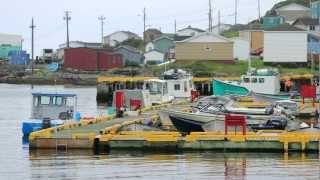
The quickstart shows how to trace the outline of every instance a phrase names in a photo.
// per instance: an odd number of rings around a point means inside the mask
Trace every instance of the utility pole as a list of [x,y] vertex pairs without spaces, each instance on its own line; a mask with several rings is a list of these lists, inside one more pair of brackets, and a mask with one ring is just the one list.
[[174,21],[174,31],[176,34],[177,30],[177,23],[175,19]]
[[101,46],[103,46],[104,40],[104,21],[106,18],[105,17],[101,15],[102,16],[97,17],[99,18],[97,19],[101,21]]
[[261,13],[260,0],[258,0],[258,13],[259,23],[261,18]]
[[221,22],[221,18],[220,9],[218,12],[218,32],[220,35],[221,31],[220,33],[221,29],[220,31]]
[[32,17],[31,27],[30,25],[31,31],[31,59],[32,57],[31,64],[31,68],[32,74],[33,76],[34,70],[34,30],[36,26],[34,24],[34,20]]
[[211,32],[212,32],[212,13],[211,0],[209,0],[209,11],[208,15],[209,25],[208,31]]
[[71,19],[70,14],[69,16],[70,11],[65,11],[65,15],[63,19],[66,20],[67,34],[67,38],[66,47],[69,48],[70,47],[69,44],[69,22]]
[[237,24],[237,20],[238,10],[238,0],[235,0],[235,26]]
[[143,38],[144,46],[146,42],[145,39],[146,25],[146,9],[144,6],[143,13],[143,27],[144,25],[143,30]]

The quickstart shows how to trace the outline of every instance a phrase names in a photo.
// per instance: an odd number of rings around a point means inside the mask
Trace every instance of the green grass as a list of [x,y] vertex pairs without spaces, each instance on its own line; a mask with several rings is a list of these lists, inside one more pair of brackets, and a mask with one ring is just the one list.
[[[207,61],[193,61],[189,62],[183,61],[178,61],[167,66],[166,68],[168,69],[175,68],[179,68],[188,70],[192,72],[194,76],[202,77],[221,76],[238,76],[243,74],[247,72],[248,66],[248,62],[246,61],[238,61],[234,64],[226,64],[218,63]],[[293,68],[277,66],[265,66],[262,60],[252,60],[251,66],[254,68],[260,69],[261,68],[265,68],[269,67],[278,68],[281,74],[306,74],[311,72],[309,68],[297,68],[295,67]],[[159,76],[164,70],[164,66],[160,67],[156,66],[153,66],[149,67],[155,76]]]
[[226,31],[222,33],[223,36],[227,38],[238,37],[239,37],[239,32],[237,31]]

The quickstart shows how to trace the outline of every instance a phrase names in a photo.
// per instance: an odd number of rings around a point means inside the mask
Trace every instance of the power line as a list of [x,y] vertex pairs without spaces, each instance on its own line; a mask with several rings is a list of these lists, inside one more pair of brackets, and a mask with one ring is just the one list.
[[66,21],[67,33],[67,37],[66,46],[67,48],[71,47],[69,45],[69,22],[71,19],[71,17],[69,15],[70,11],[65,11],[64,21],[65,19]]
[[145,38],[146,34],[145,36],[146,28],[146,9],[144,6],[143,13],[143,39],[144,45],[146,43]]
[[209,24],[208,31],[211,32],[212,32],[212,13],[211,0],[209,0],[209,13],[208,14],[209,18],[208,16]]
[[237,24],[237,20],[238,10],[238,0],[235,0],[235,14],[234,12],[235,20],[235,26]]
[[105,17],[101,15],[101,16],[98,17],[98,21],[99,19],[101,23],[101,42],[103,46],[104,40],[104,21],[106,18]]

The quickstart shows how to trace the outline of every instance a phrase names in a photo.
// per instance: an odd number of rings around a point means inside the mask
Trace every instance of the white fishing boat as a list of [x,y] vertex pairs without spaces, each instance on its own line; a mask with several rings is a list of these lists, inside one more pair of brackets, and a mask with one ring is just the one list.
[[26,136],[35,131],[60,125],[66,122],[66,121],[74,119],[77,103],[77,98],[76,94],[64,93],[32,93],[33,98],[32,99],[32,107],[31,118],[27,120],[23,121],[22,127],[23,135]]

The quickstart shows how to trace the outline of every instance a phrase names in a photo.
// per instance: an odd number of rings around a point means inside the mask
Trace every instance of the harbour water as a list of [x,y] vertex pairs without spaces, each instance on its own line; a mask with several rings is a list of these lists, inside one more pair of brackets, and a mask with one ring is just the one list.
[[96,87],[74,87],[52,86],[36,86],[32,90],[30,85],[16,85],[0,84],[0,145],[1,149],[0,158],[0,179],[102,179],[123,179],[127,178],[134,179],[229,179],[258,179],[262,180],[279,179],[320,179],[320,162],[318,154],[305,154],[253,153],[232,153],[210,152],[178,152],[174,153],[131,151],[114,151],[104,154],[95,154],[91,151],[85,151],[81,150],[64,152],[58,152],[50,150],[33,151],[29,151],[28,144],[23,144],[22,140],[21,125],[22,121],[30,116],[31,94],[32,91],[56,91],[73,92],[78,95],[78,109],[83,116],[94,116],[107,113],[106,107],[102,106],[98,106],[95,100],[96,92]]

